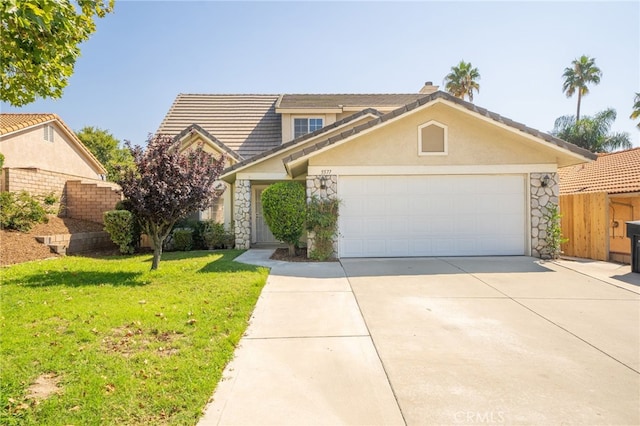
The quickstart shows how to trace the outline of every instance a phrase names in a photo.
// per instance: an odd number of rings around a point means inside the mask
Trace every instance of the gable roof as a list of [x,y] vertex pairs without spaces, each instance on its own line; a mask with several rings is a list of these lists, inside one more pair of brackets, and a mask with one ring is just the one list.
[[282,142],[281,119],[275,110],[275,104],[280,95],[194,94],[179,94],[159,127],[158,132],[174,136],[179,134],[190,125],[196,124],[243,158],[248,158],[277,146]]
[[416,92],[410,94],[284,94],[276,105],[276,109],[328,109],[359,108],[375,107],[373,108],[388,107],[396,108],[399,106],[413,102],[425,95]]
[[225,153],[238,162],[243,160],[243,158],[233,151],[214,136],[209,133],[197,124],[192,124],[185,129],[173,138],[177,141],[182,139],[194,133],[198,133],[217,147],[224,153]]
[[52,121],[58,119],[57,115],[49,113],[2,113],[0,116],[0,135],[4,135],[7,134],[40,124]]
[[569,194],[593,192],[605,192],[610,194],[636,192],[640,192],[640,148],[635,148],[628,150],[598,155],[597,161],[559,169],[560,185],[560,194]]
[[342,142],[351,137],[395,119],[428,104],[441,99],[456,105],[489,121],[493,121],[514,131],[520,132],[547,142],[559,148],[589,159],[595,159],[596,155],[575,145],[512,120],[441,91],[437,91],[429,95],[425,95],[416,101],[392,111],[378,118],[317,143],[300,151],[293,153],[283,160],[287,168],[289,163],[305,158]]
[[350,122],[369,115],[373,117],[379,117],[383,115],[376,110],[371,108],[367,108],[335,122],[313,132],[301,136],[297,138],[273,148],[251,158],[242,161],[226,169],[223,174],[223,177],[233,172],[237,172],[238,170],[272,156],[282,151],[286,150],[318,136],[326,133]]
[[49,122],[56,122],[60,128],[67,136],[78,148],[95,167],[99,174],[107,175],[107,170],[93,154],[82,142],[72,130],[64,122],[57,114],[49,113],[0,113],[0,136],[5,136]]

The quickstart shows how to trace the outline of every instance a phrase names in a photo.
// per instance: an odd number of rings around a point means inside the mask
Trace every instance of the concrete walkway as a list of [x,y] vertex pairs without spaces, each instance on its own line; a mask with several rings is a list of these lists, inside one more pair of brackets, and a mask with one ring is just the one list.
[[293,263],[268,260],[273,250],[249,250],[235,260],[239,262],[271,267],[271,272],[257,304],[248,329],[235,353],[235,358],[227,367],[215,392],[214,397],[199,425],[251,425],[255,424],[328,425],[341,424],[366,425],[404,425],[403,419],[387,378],[353,294],[340,263]]
[[248,250],[236,261],[270,267],[271,273],[259,299],[249,327],[213,396],[199,425],[342,424],[356,425],[395,424],[640,424],[640,274],[631,274],[629,266],[570,260],[543,262],[528,257],[381,259],[348,259],[340,263],[291,263],[268,260],[272,250]]

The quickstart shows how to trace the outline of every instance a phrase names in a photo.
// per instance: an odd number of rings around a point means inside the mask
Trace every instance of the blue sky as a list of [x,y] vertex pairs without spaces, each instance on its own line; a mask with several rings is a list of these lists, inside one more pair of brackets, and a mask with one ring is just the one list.
[[575,114],[576,98],[567,99],[561,90],[563,69],[582,53],[594,57],[603,74],[601,85],[591,87],[591,93],[583,99],[581,114],[589,115],[611,106],[619,115],[613,130],[629,132],[635,147],[640,145],[640,132],[629,118],[635,92],[640,92],[640,2],[291,2],[135,1],[117,0],[114,13],[98,21],[96,33],[82,47],[82,54],[61,100],[42,100],[18,109],[1,104],[2,112],[55,112],[75,130],[91,125],[110,130],[117,138],[142,144],[148,133],[156,130],[178,93],[416,93],[426,80],[440,85],[450,68],[464,58],[480,70],[480,93],[473,98],[475,104],[543,131],[550,131],[557,116]]

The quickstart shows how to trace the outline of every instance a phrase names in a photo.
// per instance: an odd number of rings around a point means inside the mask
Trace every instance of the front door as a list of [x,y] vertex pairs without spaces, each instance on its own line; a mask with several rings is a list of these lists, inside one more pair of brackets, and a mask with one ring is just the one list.
[[263,190],[267,187],[257,187],[255,190],[255,209],[254,213],[255,215],[255,219],[254,236],[254,243],[279,243],[279,241],[274,237],[269,228],[264,218],[262,210],[262,203],[261,198]]

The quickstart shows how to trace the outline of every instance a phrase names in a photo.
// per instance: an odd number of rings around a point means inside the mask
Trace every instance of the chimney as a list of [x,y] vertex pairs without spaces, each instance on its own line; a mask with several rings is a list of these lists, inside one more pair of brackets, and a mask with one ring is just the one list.
[[431,81],[427,81],[423,87],[419,92],[419,93],[424,94],[429,94],[433,93],[437,91],[439,86],[434,86],[432,82]]

